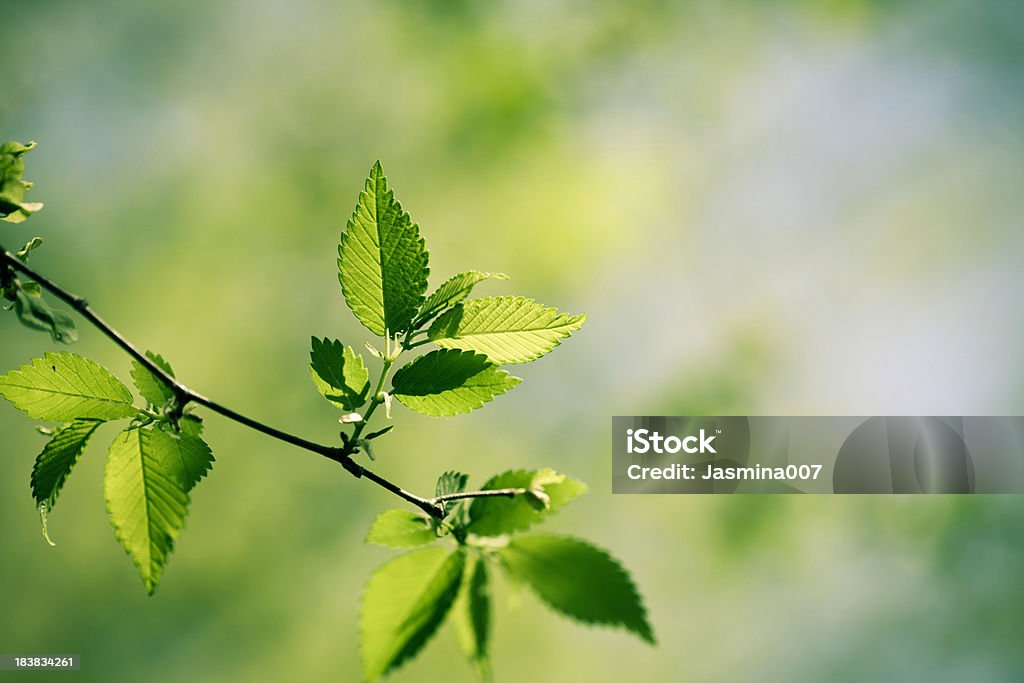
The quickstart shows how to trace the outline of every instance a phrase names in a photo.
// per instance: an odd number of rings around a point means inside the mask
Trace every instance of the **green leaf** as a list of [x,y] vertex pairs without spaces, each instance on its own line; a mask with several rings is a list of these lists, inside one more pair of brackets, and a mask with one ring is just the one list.
[[92,361],[74,353],[50,353],[0,377],[0,394],[31,418],[47,421],[62,422],[80,419],[114,420],[133,416],[138,412],[132,405],[132,397],[128,389],[106,369]]
[[36,146],[36,142],[30,142],[26,145],[15,142],[5,142],[0,147],[0,219],[12,223],[19,223],[25,220],[33,213],[43,209],[43,203],[24,202],[25,193],[32,187],[32,183],[23,180],[24,168],[24,155]]
[[[587,488],[584,483],[548,469],[536,470],[513,470],[495,476],[484,484],[483,490],[514,488],[526,489],[529,493],[512,498],[498,497],[474,498],[469,508],[469,523],[466,531],[481,536],[497,536],[528,529],[532,525],[539,522],[585,492]],[[536,506],[531,502],[531,491],[533,500],[546,497],[546,505]]]
[[203,419],[195,415],[186,413],[179,421],[180,432],[188,436],[199,437],[203,434]]
[[44,535],[51,544],[45,530],[46,515],[54,508],[60,491],[85,448],[90,437],[102,422],[95,420],[75,420],[57,430],[36,459],[31,476],[31,485],[32,493],[40,512],[44,527]]
[[346,411],[356,411],[366,403],[370,388],[368,372],[361,355],[357,354],[351,347],[346,347],[339,341],[312,337],[311,362],[310,368],[314,384],[324,397]]
[[437,540],[437,536],[427,519],[420,515],[410,512],[396,509],[386,511],[378,515],[372,525],[365,541],[387,547],[402,549],[415,547],[427,544]]
[[529,585],[543,601],[558,612],[582,622],[624,627],[653,645],[655,641],[642,601],[627,571],[605,551],[581,540],[551,535],[532,535],[512,539],[507,546],[499,551],[503,564],[512,577]]
[[63,311],[51,308],[41,296],[37,283],[24,283],[15,291],[14,308],[19,321],[27,328],[49,332],[53,341],[67,344],[71,344],[77,341],[78,337],[74,321],[68,314]]
[[184,484],[188,476],[181,469],[181,460],[169,435],[159,428],[130,428],[118,435],[109,450],[104,479],[104,496],[115,534],[138,568],[147,590],[151,594],[155,591],[168,558],[184,525],[190,499]]
[[501,273],[490,273],[475,271],[467,271],[454,276],[445,282],[425,300],[416,319],[414,327],[418,327],[425,323],[444,310],[460,302],[470,294],[474,286],[480,282],[490,278],[509,280],[508,276]]
[[165,424],[155,431],[154,440],[157,445],[160,456],[169,459],[165,464],[165,470],[177,477],[178,481],[187,493],[210,471],[214,462],[214,457],[210,448],[197,434],[186,432],[184,427],[180,433],[175,431],[169,425]]
[[460,548],[451,553],[440,546],[415,551],[395,558],[378,569],[369,579],[363,597],[361,615],[360,636],[365,678],[371,682],[393,670],[417,654],[441,625],[457,594],[465,562],[465,552]]
[[468,475],[454,471],[446,471],[438,478],[435,489],[435,496],[442,496],[459,493],[464,491],[468,481]]
[[[42,287],[36,282],[28,281],[26,282],[21,282],[19,285],[23,292],[31,297],[38,298],[42,296]],[[73,328],[73,321],[72,323],[72,330]]]
[[[131,373],[134,383],[140,394],[149,404],[158,407],[166,405],[174,396],[174,390],[157,376],[151,372],[137,360],[133,360]],[[144,354],[171,377],[175,376],[170,364],[158,354],[148,351]]]
[[40,247],[44,242],[41,237],[35,236],[29,242],[25,243],[22,248],[18,250],[16,254],[17,258],[23,262],[27,262],[29,254],[34,250]]
[[[442,531],[454,530],[461,543],[466,536],[462,530],[465,525],[465,510],[468,504],[462,499],[441,501],[442,508],[444,515],[444,519],[451,527],[440,525]],[[444,472],[438,479],[435,488],[435,495],[439,497],[454,494],[461,493],[465,490],[468,480],[468,475],[453,471]]]
[[429,272],[427,251],[418,229],[391,191],[378,161],[372,169],[339,245],[339,277],[347,304],[363,325],[378,336],[395,336],[408,327],[422,302]]
[[486,356],[469,351],[447,350],[437,350],[420,357],[398,370],[393,379],[393,395],[408,408],[429,416],[449,416],[470,412],[516,386],[521,380],[508,374],[489,361]]
[[524,297],[504,296],[468,300],[438,317],[428,332],[429,339],[443,348],[454,348],[478,351],[486,355],[494,362],[500,364],[530,362],[553,350],[566,337],[582,326],[586,319],[586,314],[574,316],[563,314]]
[[486,563],[477,556],[465,572],[460,591],[452,609],[451,622],[457,638],[470,663],[481,677],[486,680],[489,676],[489,659],[488,654],[491,622],[490,599],[488,592],[488,577]]

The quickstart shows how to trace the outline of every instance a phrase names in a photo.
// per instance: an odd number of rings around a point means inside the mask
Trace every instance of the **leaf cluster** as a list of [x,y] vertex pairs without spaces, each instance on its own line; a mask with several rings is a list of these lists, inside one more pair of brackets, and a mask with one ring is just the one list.
[[[499,572],[516,585],[528,587],[551,609],[578,622],[624,628],[651,644],[655,641],[643,604],[629,573],[607,551],[580,539],[548,534],[522,534],[586,491],[584,483],[550,470],[513,470],[493,477],[482,486],[483,492],[516,488],[520,492],[511,496],[481,497],[454,501],[441,521],[403,510],[386,510],[374,520],[366,541],[387,547],[412,551],[396,557],[376,570],[366,585],[362,602],[360,636],[365,678],[371,681],[391,672],[416,655],[447,620],[450,624],[472,668],[484,679],[489,679],[493,605],[492,575]],[[437,482],[438,497],[463,492],[468,476],[448,471]],[[446,536],[456,541],[454,547],[444,548],[435,543]]]
[[[358,412],[368,404],[367,414],[393,398],[411,410],[433,417],[450,416],[473,411],[521,382],[499,366],[533,361],[547,353],[582,326],[587,316],[564,314],[524,297],[503,296],[468,299],[475,286],[488,279],[508,280],[504,274],[475,271],[457,273],[428,295],[429,254],[418,226],[401,205],[378,161],[372,168],[338,246],[338,276],[347,305],[366,329],[384,340],[384,349],[370,347],[371,354],[385,361],[385,372],[375,391],[370,391],[364,358],[351,347],[327,338],[312,340],[311,368],[314,384],[324,397],[346,413],[348,422],[358,422],[365,416]],[[386,392],[382,381],[402,353],[429,343],[440,347],[398,368]]]
[[[69,344],[77,342],[77,332],[72,318],[65,312],[51,307],[44,298],[39,283],[20,280],[8,264],[0,261],[0,298],[8,303],[2,307],[14,311],[19,321],[28,328],[48,332],[54,341]],[[0,220],[12,223],[20,223],[43,208],[42,202],[24,202],[26,192],[32,187],[32,183],[24,180],[24,155],[36,147],[36,143],[5,142],[0,145]],[[43,244],[42,238],[34,237],[12,256],[22,262],[27,262],[31,252]]]
[[[50,353],[0,377],[0,394],[32,419],[58,423],[36,460],[31,477],[32,494],[41,515],[44,536],[50,543],[46,518],[56,505],[59,494],[97,428],[106,422],[129,421],[108,448],[104,479],[104,497],[115,535],[137,566],[148,593],[154,592],[187,516],[191,490],[211,468],[215,458],[201,436],[202,424],[198,417],[178,409],[173,391],[136,361],[132,374],[138,391],[145,401],[138,407],[129,389],[107,369],[75,353]],[[160,356],[149,356],[170,374],[170,367]]]
[[[378,161],[371,170],[338,245],[338,276],[345,302],[360,323],[384,342],[368,346],[370,363],[352,346],[327,337],[311,339],[309,371],[316,390],[341,412],[341,446],[317,448],[360,476],[364,473],[350,458],[364,451],[372,460],[375,441],[393,429],[391,423],[368,432],[367,427],[379,406],[390,420],[393,401],[429,417],[453,416],[477,409],[521,383],[501,366],[533,361],[547,354],[583,325],[587,316],[566,314],[521,296],[470,297],[482,282],[508,280],[504,274],[470,270],[451,276],[428,295],[429,254],[419,228],[399,202]],[[378,679],[415,656],[446,620],[450,622],[473,668],[485,678],[489,677],[493,573],[529,587],[553,610],[581,622],[622,627],[653,643],[653,635],[637,590],[621,564],[600,548],[578,539],[547,534],[523,534],[587,491],[583,483],[549,469],[507,471],[486,481],[480,491],[466,491],[469,475],[446,471],[437,480],[434,499],[418,498],[387,482],[386,488],[431,514],[389,509],[375,518],[367,541],[408,552],[388,562],[371,575],[363,596],[360,632],[366,679]],[[109,370],[77,354],[52,352],[0,377],[0,395],[33,419],[56,424],[39,430],[49,437],[32,469],[31,487],[46,540],[50,543],[47,522],[61,491],[98,429],[108,422],[125,422],[107,450],[103,493],[115,535],[137,567],[148,593],[154,593],[185,522],[193,490],[214,465],[213,453],[202,437],[203,421],[191,411],[195,401],[219,408],[180,384],[167,360],[149,351],[144,357],[122,343],[133,355],[132,379],[140,400]],[[77,337],[71,317],[46,305],[40,283],[19,279],[15,270],[28,273],[82,313],[90,313],[85,304],[22,265],[43,240],[35,238],[14,255],[4,253],[0,265],[0,292],[25,326],[49,332],[54,340],[71,344]],[[0,219],[20,223],[43,206],[25,200],[24,155],[34,144],[6,143],[0,147]],[[255,422],[221,407],[217,411],[251,427]],[[293,443],[303,441],[267,427],[261,430]],[[437,347],[422,354],[414,350],[430,343]],[[380,366],[375,379],[370,378],[374,358]],[[414,356],[399,367],[398,362],[406,352]]]

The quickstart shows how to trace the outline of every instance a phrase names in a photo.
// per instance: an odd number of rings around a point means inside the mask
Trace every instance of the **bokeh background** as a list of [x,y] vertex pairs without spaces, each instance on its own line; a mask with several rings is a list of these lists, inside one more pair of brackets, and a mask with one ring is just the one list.
[[[336,336],[360,348],[365,336],[343,304],[334,266],[337,239],[370,164],[378,157],[429,242],[434,283],[463,268],[507,272],[513,281],[483,285],[481,293],[521,293],[591,317],[583,332],[540,362],[516,369],[524,385],[472,416],[436,421],[396,409],[397,431],[380,447],[378,470],[423,493],[446,467],[471,472],[476,483],[505,468],[552,466],[590,482],[592,492],[550,521],[546,529],[590,538],[625,560],[643,591],[661,646],[652,649],[621,632],[579,627],[501,588],[492,656],[498,680],[999,681],[1023,676],[1024,501],[1017,497],[704,497],[610,496],[610,416],[617,414],[1021,414],[1024,409],[1024,198],[1023,5],[1012,0],[891,2],[497,2],[10,2],[3,3],[1,137],[40,142],[27,167],[45,211],[24,225],[2,228],[5,247],[41,233],[48,242],[32,262],[89,300],[131,338],[166,355],[184,380],[221,402],[314,439],[335,438],[337,412],[320,399],[306,375],[310,334]],[[356,614],[361,583],[391,552],[361,543],[373,515],[397,501],[326,462],[213,417],[205,432],[218,458],[212,476],[195,490],[189,524],[152,599],[113,537],[102,503],[103,429],[85,454],[50,520],[56,549],[43,543],[27,486],[33,457],[44,443],[20,413],[3,403],[0,416],[0,652],[81,652],[81,681],[357,680],[359,673]],[[473,680],[447,627],[395,681]],[[52,346],[8,316],[0,319],[0,366],[11,369]],[[75,349],[127,377],[129,362],[95,332],[85,328]]]

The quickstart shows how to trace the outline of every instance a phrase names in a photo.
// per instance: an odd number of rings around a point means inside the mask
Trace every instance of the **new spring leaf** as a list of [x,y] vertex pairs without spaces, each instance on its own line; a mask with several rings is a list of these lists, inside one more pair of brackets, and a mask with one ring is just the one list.
[[461,548],[452,552],[439,546],[411,552],[393,559],[374,572],[367,584],[362,602],[360,636],[366,681],[374,681],[416,655],[441,625],[457,594],[465,562],[465,552]]
[[477,351],[486,355],[497,364],[520,363],[532,361],[553,350],[563,339],[582,326],[586,319],[585,315],[572,316],[544,306],[530,299],[517,296],[503,296],[467,300],[438,317],[428,332],[429,339],[443,348],[454,348]]
[[499,552],[503,563],[510,575],[531,587],[544,602],[557,611],[582,622],[624,627],[650,643],[654,644],[654,636],[639,595],[629,575],[620,563],[603,550],[578,539],[549,535],[534,535],[514,538]]
[[378,161],[372,169],[339,245],[339,277],[347,304],[365,327],[378,336],[396,335],[408,327],[423,300],[429,272],[427,251],[418,229],[394,195]]
[[489,672],[489,660],[488,656],[491,622],[490,601],[487,566],[479,556],[474,559],[466,571],[459,594],[452,609],[451,622],[457,638],[470,663],[482,679],[487,679]]
[[128,389],[106,369],[92,361],[72,353],[48,353],[42,358],[35,358],[30,364],[0,376],[0,393],[10,402],[34,419],[57,422],[66,422],[76,419],[114,420],[134,416],[137,411],[132,405],[132,396]]
[[[150,404],[158,407],[164,405],[174,397],[174,391],[162,380],[151,372],[137,360],[133,360],[131,373],[134,383],[140,394]],[[158,354],[147,351],[146,356],[171,377],[174,377],[174,373],[169,363]]]
[[147,591],[151,594],[155,591],[168,558],[184,525],[190,501],[188,491],[208,469],[212,458],[207,447],[199,439],[171,434],[159,428],[150,426],[142,428],[130,428],[119,434],[109,449],[104,478],[104,495],[115,534],[139,570]]
[[324,397],[342,409],[348,411],[358,410],[367,400],[370,388],[368,371],[361,356],[350,347],[346,347],[339,341],[313,337],[311,341],[311,363],[310,368],[314,384]]
[[48,332],[54,341],[66,344],[72,344],[76,342],[78,337],[74,321],[69,314],[61,310],[52,308],[42,297],[37,283],[21,283],[19,287],[13,291],[15,313],[21,323],[27,328]]
[[508,280],[508,276],[501,273],[490,273],[475,271],[468,271],[456,275],[446,281],[425,300],[416,319],[415,327],[419,327],[428,322],[439,313],[463,300],[469,295],[476,284],[490,278]]
[[85,448],[90,437],[102,422],[95,420],[76,420],[58,429],[35,460],[30,481],[33,496],[40,511],[46,540],[52,544],[46,532],[46,517],[55,505],[60,491]]
[[26,192],[32,187],[32,183],[23,180],[24,168],[24,155],[35,147],[36,142],[30,142],[26,145],[15,142],[6,142],[0,145],[0,219],[12,223],[19,223],[25,220],[33,213],[43,209],[43,203],[24,201]]
[[489,361],[486,356],[469,351],[439,350],[422,356],[400,369],[393,378],[393,395],[404,405],[427,416],[450,416],[471,411],[482,406],[495,397],[515,387],[521,380],[508,374]]
[[426,518],[421,515],[408,511],[395,509],[386,511],[378,515],[373,523],[366,539],[370,543],[398,549],[410,548],[431,543],[437,539],[437,535]]

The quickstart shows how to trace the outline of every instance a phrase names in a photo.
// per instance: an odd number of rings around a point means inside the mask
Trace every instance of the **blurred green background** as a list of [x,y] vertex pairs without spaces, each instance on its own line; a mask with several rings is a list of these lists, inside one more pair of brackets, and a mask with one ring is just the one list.
[[[471,416],[438,421],[395,410],[400,429],[379,448],[379,471],[422,493],[446,467],[471,472],[474,484],[510,467],[552,466],[590,482],[592,492],[546,524],[547,530],[588,537],[623,558],[643,591],[660,644],[655,650],[620,632],[581,628],[547,612],[532,598],[497,605],[493,660],[498,680],[686,680],[703,681],[1020,680],[1024,503],[1017,497],[754,497],[610,496],[611,414],[1022,414],[1024,410],[1024,225],[1023,6],[1016,2],[502,2],[8,2],[3,5],[1,138],[40,141],[27,163],[45,212],[2,233],[8,249],[39,233],[48,241],[32,262],[89,300],[130,338],[167,356],[182,379],[219,401],[313,439],[336,438],[338,414],[317,395],[306,373],[310,334],[337,336],[360,348],[366,337],[341,301],[335,247],[367,170],[379,158],[431,248],[432,284],[463,268],[507,272],[513,282],[484,284],[481,293],[521,293],[591,318],[584,330],[546,359],[515,370],[525,384]],[[319,459],[212,416],[205,432],[218,458],[212,476],[194,492],[190,520],[156,596],[150,599],[113,536],[102,502],[103,429],[82,459],[49,522],[56,549],[44,544],[27,486],[33,458],[44,443],[19,412],[0,404],[0,652],[81,652],[83,681],[355,680],[359,674],[356,613],[361,584],[392,552],[361,543],[371,519],[397,500]],[[447,627],[394,681],[473,680]],[[8,316],[0,317],[0,368],[13,368],[52,346]],[[127,377],[129,362],[96,332],[85,328],[75,349]]]

